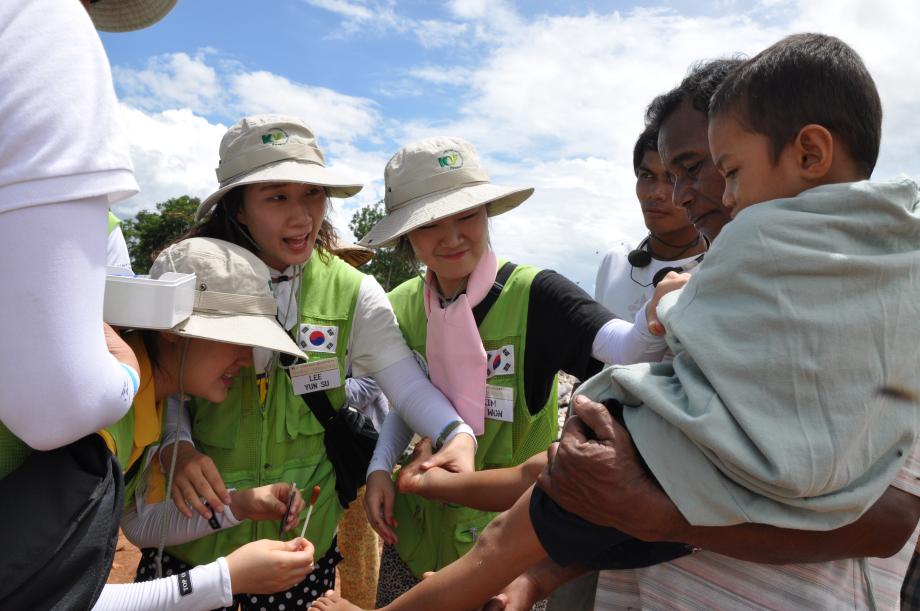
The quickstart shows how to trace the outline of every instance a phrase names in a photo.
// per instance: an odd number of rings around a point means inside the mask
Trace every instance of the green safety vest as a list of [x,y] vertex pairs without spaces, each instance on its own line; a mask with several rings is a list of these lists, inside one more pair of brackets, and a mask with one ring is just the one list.
[[120,225],[122,221],[115,215],[110,210],[108,213],[108,233],[111,233],[116,227]]
[[[125,339],[136,355],[140,365],[141,385],[130,408],[122,418],[99,432],[105,441],[110,451],[115,455],[124,473],[129,472],[134,463],[142,459],[144,447],[155,442],[160,436],[160,416],[156,406],[151,365],[142,341],[138,335],[132,334]],[[0,480],[22,464],[31,451],[29,446],[16,437],[0,422]],[[136,476],[126,478],[124,496],[126,505],[133,500],[133,493],[139,480]],[[139,440],[140,448],[134,445]]]
[[[503,394],[502,401],[513,398],[513,423],[486,417],[484,433],[479,436],[474,466],[477,470],[515,466],[547,448],[558,436],[556,380],[546,403],[532,414],[527,405],[524,389],[524,358],[530,288],[538,269],[524,265],[516,267],[479,328],[484,347],[490,356],[488,366],[492,376],[487,379],[487,395],[494,397]],[[419,578],[425,571],[436,571],[457,559],[470,549],[485,526],[497,515],[453,504],[427,500],[415,495],[397,494],[394,506],[399,542],[396,547],[402,559]],[[427,322],[424,306],[424,286],[422,278],[413,278],[393,290],[389,296],[407,344],[420,357],[425,354]]]
[[[214,461],[227,487],[241,489],[281,482],[295,482],[308,499],[313,486],[320,485],[321,491],[311,516],[306,536],[314,545],[316,558],[322,557],[330,547],[342,512],[335,491],[335,474],[325,451],[322,425],[318,422],[300,396],[294,394],[290,378],[283,367],[275,367],[271,374],[264,405],[260,404],[255,372],[252,368],[244,369],[231,386],[227,398],[218,404],[199,399],[191,401],[193,439],[198,449]],[[301,324],[315,325],[321,336],[332,327],[335,331],[334,347],[330,349],[328,341],[317,346],[310,343],[310,334],[297,338],[310,360],[337,359],[341,386],[326,392],[334,409],[340,409],[345,403],[344,381],[346,377],[345,356],[359,290],[364,275],[331,254],[328,264],[315,255],[305,264],[298,298]],[[169,548],[169,553],[191,565],[206,564],[250,542],[260,539],[278,539],[278,521],[247,521],[198,540]],[[286,535],[290,539],[299,534],[297,527]]]

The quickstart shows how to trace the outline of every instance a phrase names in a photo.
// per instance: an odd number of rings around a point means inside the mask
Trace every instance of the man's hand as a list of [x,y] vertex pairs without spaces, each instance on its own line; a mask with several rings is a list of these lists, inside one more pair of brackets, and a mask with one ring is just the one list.
[[[178,446],[176,467],[173,481],[172,496],[173,501],[180,512],[191,519],[192,513],[190,508],[194,508],[201,516],[207,519],[212,515],[211,509],[201,502],[202,496],[216,513],[222,513],[224,504],[230,504],[231,500],[216,465],[211,458],[197,451],[192,444],[181,440]],[[159,457],[164,473],[168,473],[169,466],[173,450],[172,445],[160,447]]]
[[466,433],[460,433],[455,436],[425,462],[421,466],[422,470],[427,470],[436,467],[440,467],[450,472],[460,473],[475,472],[474,459],[476,448],[476,442],[474,437]]
[[576,416],[568,419],[559,445],[548,450],[548,465],[536,482],[554,500],[565,509],[599,525],[613,527],[645,541],[670,541],[673,527],[683,521],[677,509],[645,470],[626,429],[615,421],[606,407],[579,395],[572,401]]
[[646,306],[646,314],[647,328],[652,335],[659,336],[665,335],[665,328],[658,318],[657,313],[657,307],[660,300],[665,294],[678,290],[684,287],[691,277],[690,273],[679,273],[670,271],[659,283],[656,287],[653,295]]

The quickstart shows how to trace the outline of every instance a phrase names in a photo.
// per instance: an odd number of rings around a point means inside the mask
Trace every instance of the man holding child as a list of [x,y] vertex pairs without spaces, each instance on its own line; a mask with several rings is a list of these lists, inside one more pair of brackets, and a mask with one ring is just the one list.
[[[585,401],[575,407],[582,419],[571,424],[544,483],[554,499],[591,520],[619,527],[646,540],[682,540],[707,550],[646,569],[603,573],[595,608],[713,608],[866,606],[873,597],[878,608],[897,608],[898,590],[917,536],[915,528],[920,510],[920,467],[915,446],[890,486],[859,519],[834,530],[806,531],[752,524],[706,527],[691,526],[664,493],[647,478],[623,478],[636,463],[626,431],[611,421],[602,405]],[[810,187],[802,185],[788,192],[763,193],[763,189],[781,190],[799,179],[823,179],[823,184],[850,183],[868,178],[878,152],[881,114],[871,77],[846,65],[856,90],[848,102],[862,107],[853,112],[840,99],[848,95],[797,82],[796,54],[807,54],[815,64],[846,61],[842,43],[824,36],[802,35],[786,39],[748,62],[716,96],[716,108],[709,108],[709,98],[737,61],[721,60],[699,67],[676,89],[653,103],[649,119],[659,126],[659,149],[664,163],[674,178],[674,199],[705,234],[714,239],[728,219],[755,202],[794,196]],[[758,90],[759,109],[751,102],[738,108],[745,89],[759,87],[789,91],[782,110],[763,107],[771,98]],[[882,187],[904,192],[904,222],[917,222],[909,214],[917,199],[916,184],[905,181]],[[599,441],[586,441],[586,425]],[[896,409],[915,410],[916,406],[900,404]],[[801,92],[816,89],[810,99]],[[716,207],[721,198],[727,209]]]

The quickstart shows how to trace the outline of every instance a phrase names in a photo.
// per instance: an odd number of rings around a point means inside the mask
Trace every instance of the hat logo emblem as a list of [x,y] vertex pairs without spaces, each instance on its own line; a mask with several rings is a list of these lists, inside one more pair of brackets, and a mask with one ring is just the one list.
[[283,130],[279,128],[273,128],[261,136],[261,140],[263,144],[280,145],[286,144],[288,140],[288,134]]
[[440,168],[457,169],[461,168],[463,165],[463,158],[460,152],[455,150],[448,150],[443,152],[441,156],[438,157],[438,163]]

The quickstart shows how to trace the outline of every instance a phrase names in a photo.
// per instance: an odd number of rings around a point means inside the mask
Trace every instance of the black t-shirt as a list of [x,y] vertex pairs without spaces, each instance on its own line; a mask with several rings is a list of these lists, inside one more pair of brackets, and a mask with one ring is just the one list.
[[524,358],[524,390],[529,411],[534,414],[541,409],[551,393],[556,372],[561,370],[583,380],[598,372],[604,365],[591,357],[593,342],[600,328],[615,316],[578,286],[558,273],[550,270],[543,270],[538,273],[531,284]]

